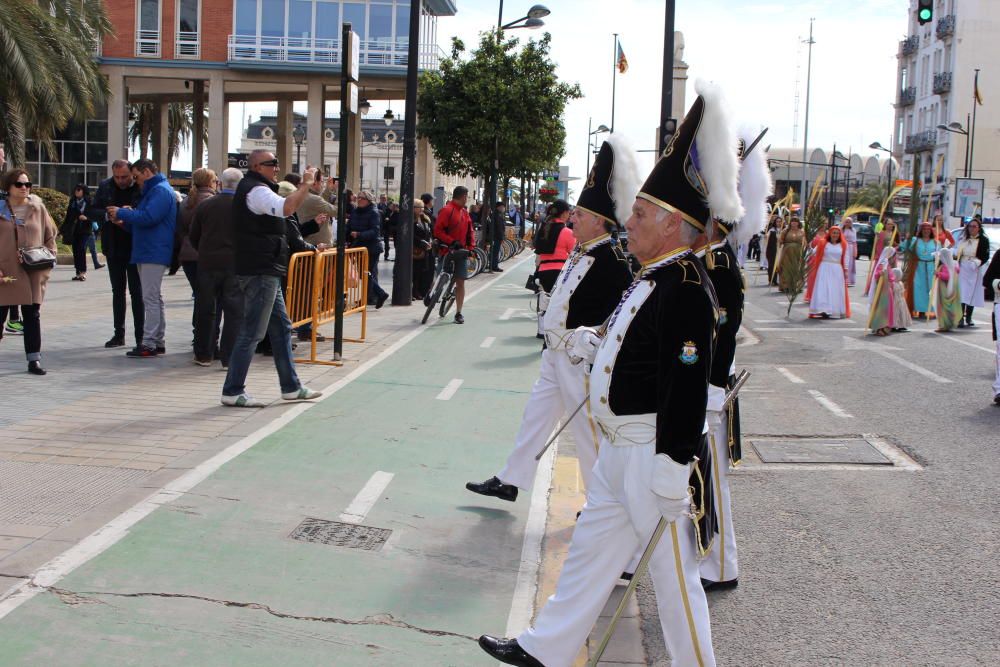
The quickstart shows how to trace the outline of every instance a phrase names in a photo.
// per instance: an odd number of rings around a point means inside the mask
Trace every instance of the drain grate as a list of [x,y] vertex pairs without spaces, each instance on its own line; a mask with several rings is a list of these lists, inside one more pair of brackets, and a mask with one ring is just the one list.
[[297,540],[361,550],[374,551],[380,550],[391,534],[393,530],[326,520],[314,518],[307,518],[293,530],[290,537]]
[[882,466],[892,466],[894,462],[864,437],[838,437],[832,438],[814,437],[812,438],[750,438],[751,445],[763,463],[780,463],[847,464]]

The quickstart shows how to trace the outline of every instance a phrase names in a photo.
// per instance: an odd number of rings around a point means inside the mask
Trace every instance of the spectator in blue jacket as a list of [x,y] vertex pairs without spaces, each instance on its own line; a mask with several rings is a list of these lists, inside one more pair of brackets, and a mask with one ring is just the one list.
[[130,167],[136,183],[143,190],[141,199],[136,209],[108,207],[107,212],[110,220],[132,234],[132,249],[131,262],[138,267],[144,307],[143,343],[127,353],[127,356],[135,358],[151,358],[165,353],[165,311],[161,288],[163,275],[171,264],[174,242],[176,220],[177,200],[173,190],[164,176],[159,174],[156,164],[150,160],[140,159]]
[[378,264],[382,248],[381,216],[372,201],[372,196],[370,192],[364,191],[357,195],[358,202],[349,219],[348,237],[351,247],[365,247],[368,251],[369,287],[368,304],[374,303],[377,309],[382,307],[389,295],[378,284]]

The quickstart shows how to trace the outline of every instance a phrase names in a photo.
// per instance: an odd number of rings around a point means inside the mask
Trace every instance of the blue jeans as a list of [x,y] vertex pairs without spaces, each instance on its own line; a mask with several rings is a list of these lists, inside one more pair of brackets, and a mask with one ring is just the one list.
[[291,326],[280,287],[280,277],[262,276],[237,276],[236,280],[242,302],[243,320],[229,359],[229,366],[223,390],[224,396],[237,396],[245,391],[246,378],[258,343],[268,334],[271,342],[275,366],[277,370],[282,393],[294,392],[302,387],[292,362]]

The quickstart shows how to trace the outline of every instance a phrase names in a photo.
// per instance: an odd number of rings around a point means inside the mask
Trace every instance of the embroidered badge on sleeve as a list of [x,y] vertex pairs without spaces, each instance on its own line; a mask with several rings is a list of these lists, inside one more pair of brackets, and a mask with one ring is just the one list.
[[698,361],[699,357],[696,344],[692,341],[686,341],[683,345],[679,357],[680,361],[686,365],[693,365]]

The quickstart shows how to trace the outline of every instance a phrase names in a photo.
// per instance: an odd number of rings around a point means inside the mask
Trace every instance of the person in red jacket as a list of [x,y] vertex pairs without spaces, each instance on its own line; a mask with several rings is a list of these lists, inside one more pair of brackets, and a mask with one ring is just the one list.
[[[475,238],[471,219],[465,207],[468,199],[468,189],[458,185],[454,190],[452,199],[438,214],[434,228],[434,236],[441,244],[439,261],[443,262],[447,260],[450,251],[465,248],[471,250],[475,245]],[[455,320],[456,324],[464,324],[464,318],[462,314],[465,292],[465,281],[468,276],[466,257],[453,257],[453,268],[455,279],[456,309]]]

